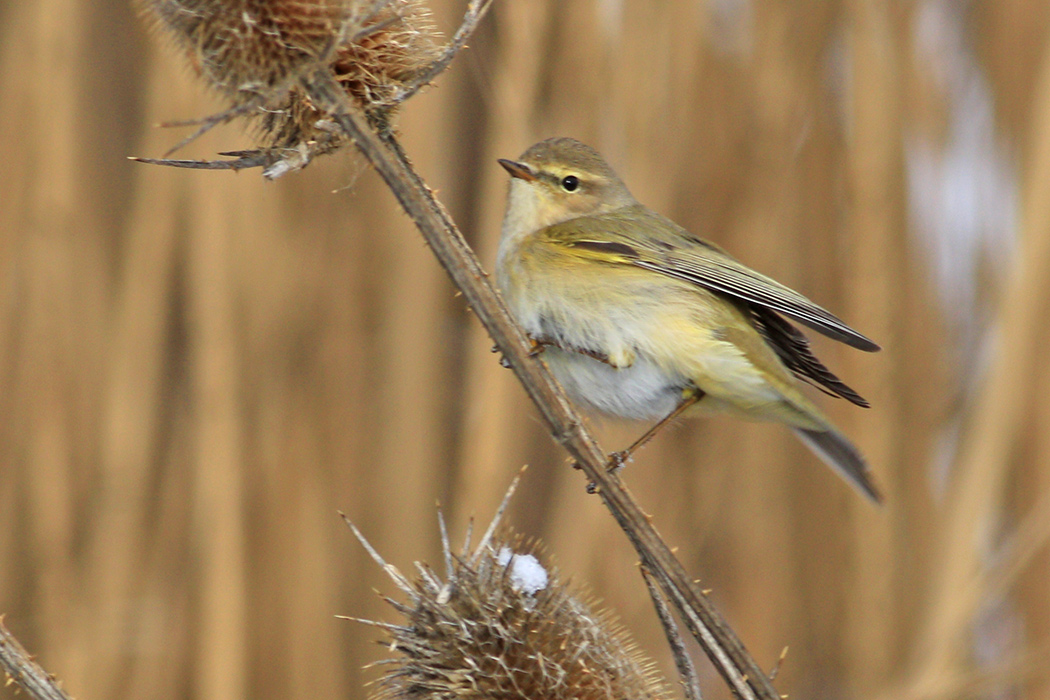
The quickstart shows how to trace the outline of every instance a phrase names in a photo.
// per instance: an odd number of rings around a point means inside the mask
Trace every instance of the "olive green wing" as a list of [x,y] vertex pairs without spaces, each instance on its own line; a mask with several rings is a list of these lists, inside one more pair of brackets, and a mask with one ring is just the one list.
[[[638,206],[625,208],[606,215],[579,218],[549,227],[542,232],[546,239],[578,250],[582,254],[610,263],[630,264],[684,280],[703,287],[779,313],[834,339],[870,353],[879,350],[879,346],[809,299],[785,286],[742,265],[716,246],[694,236],[664,217]],[[637,235],[642,229],[648,233],[645,237]]]
[[716,251],[705,251],[701,253],[691,249],[677,248],[666,252],[655,259],[636,261],[638,266],[667,274],[775,311],[827,336],[863,351],[873,352],[881,349],[878,345],[850,327],[837,317],[800,294]]

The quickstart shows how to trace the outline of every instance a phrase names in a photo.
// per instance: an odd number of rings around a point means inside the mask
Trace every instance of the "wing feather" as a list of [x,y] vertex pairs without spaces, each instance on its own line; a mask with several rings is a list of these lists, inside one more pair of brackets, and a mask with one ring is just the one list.
[[[718,247],[694,236],[664,217],[637,205],[618,210],[612,214],[574,219],[548,227],[542,234],[552,242],[606,255],[609,263],[628,264],[668,275],[779,313],[829,337],[861,350],[872,352],[880,350],[878,345],[811,300],[783,285],[742,265]],[[661,231],[661,237],[643,241],[629,234],[640,225]]]
[[635,260],[635,265],[685,280],[706,288],[736,297],[744,301],[771,309],[836,340],[861,350],[872,352],[880,350],[878,345],[849,326],[832,314],[796,292],[731,260],[723,260],[697,256],[693,253],[678,250],[666,255],[664,260]]
[[762,307],[752,305],[750,308],[758,330],[788,369],[797,377],[830,395],[843,398],[861,407],[867,408],[871,405],[854,390],[843,382],[822,363],[810,350],[809,342],[803,333],[775,313]]

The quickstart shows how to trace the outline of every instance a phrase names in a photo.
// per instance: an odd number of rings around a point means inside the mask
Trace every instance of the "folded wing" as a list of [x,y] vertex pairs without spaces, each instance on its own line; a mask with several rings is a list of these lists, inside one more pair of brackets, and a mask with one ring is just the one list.
[[[872,352],[880,350],[878,345],[823,308],[791,289],[742,265],[716,246],[694,236],[664,217],[638,206],[616,211],[614,216],[598,216],[572,220],[545,229],[545,236],[553,242],[571,246],[614,263],[629,264],[681,279],[705,288],[731,296],[753,305],[779,313],[829,337],[861,350]],[[648,225],[662,234],[652,240],[639,240],[629,232]]]
[[633,264],[694,283],[700,286],[738,298],[744,301],[764,307],[788,317],[827,336],[863,351],[873,352],[881,349],[877,344],[851,328],[835,316],[800,294],[742,265],[729,257],[715,253],[700,257],[692,250],[674,249],[654,260],[639,259]]

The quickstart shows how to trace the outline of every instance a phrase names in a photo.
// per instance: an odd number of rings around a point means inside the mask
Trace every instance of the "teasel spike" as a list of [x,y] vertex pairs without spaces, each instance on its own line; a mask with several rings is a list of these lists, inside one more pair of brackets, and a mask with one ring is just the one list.
[[420,577],[420,582],[428,587],[428,592],[433,592],[435,593],[441,589],[442,585],[426,565],[420,562],[414,562],[414,565]]
[[466,559],[469,555],[475,524],[473,515],[468,520],[464,538],[464,542],[461,554],[461,558]]
[[488,546],[494,534],[501,523],[511,498],[516,490],[522,476],[529,466],[524,464],[512,481],[505,494],[490,524],[478,545],[470,562],[472,564],[476,563],[477,558],[483,554]]
[[411,595],[415,594],[415,590],[411,583],[400,572],[397,568],[392,565],[386,563],[385,561],[348,517],[344,513],[339,512],[340,516],[348,526],[370,556],[388,575],[401,590]]
[[446,578],[451,578],[453,571],[453,559],[447,527],[443,512],[438,503],[437,516],[445,568],[445,574]]
[[391,632],[398,632],[403,633],[410,632],[411,628],[388,623],[350,616],[340,615],[335,615],[336,619],[354,622],[379,628]]

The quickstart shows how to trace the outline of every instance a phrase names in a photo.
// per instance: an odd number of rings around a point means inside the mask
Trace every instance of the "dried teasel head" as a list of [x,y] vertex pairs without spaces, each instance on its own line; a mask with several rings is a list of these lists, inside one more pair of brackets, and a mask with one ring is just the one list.
[[429,12],[418,0],[139,0],[139,4],[189,55],[191,63],[207,83],[231,102],[230,110],[203,123],[209,126],[244,114],[257,116],[266,143],[251,154],[271,156],[269,163],[288,157],[285,170],[299,168],[315,156],[335,150],[347,144],[346,136],[326,123],[326,114],[315,106],[300,83],[306,74],[320,66],[330,70],[337,83],[376,126],[384,129],[397,102],[396,94],[428,68],[440,54]]
[[383,561],[355,529],[357,536],[408,598],[403,603],[387,599],[406,618],[398,624],[374,623],[390,635],[385,644],[399,656],[382,663],[387,670],[380,682],[379,700],[492,700],[663,700],[671,695],[616,622],[570,590],[532,545],[506,531],[495,537],[492,526],[477,548],[468,553],[469,543],[460,557],[453,554],[445,541],[446,573],[444,579],[424,565],[416,564],[420,575],[411,581]]

